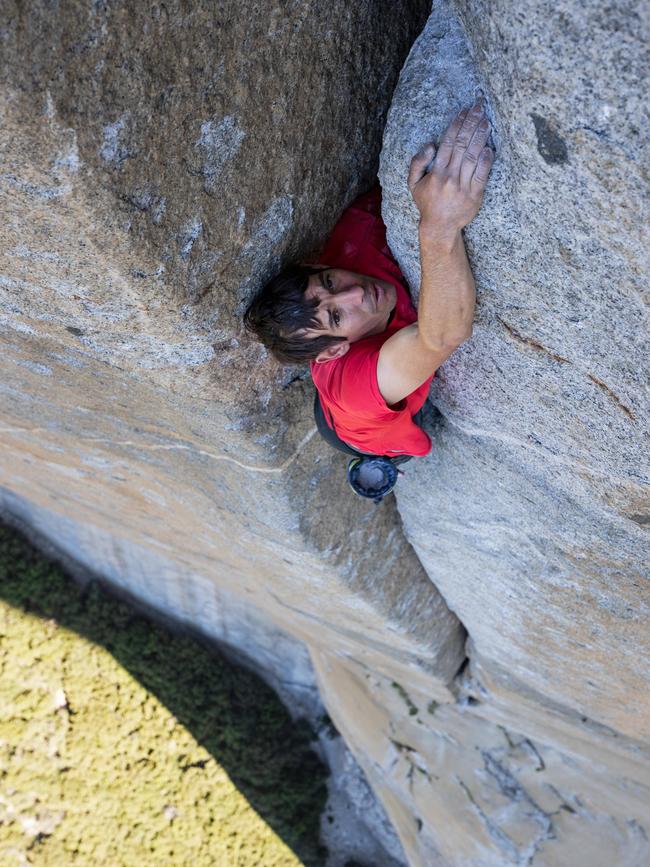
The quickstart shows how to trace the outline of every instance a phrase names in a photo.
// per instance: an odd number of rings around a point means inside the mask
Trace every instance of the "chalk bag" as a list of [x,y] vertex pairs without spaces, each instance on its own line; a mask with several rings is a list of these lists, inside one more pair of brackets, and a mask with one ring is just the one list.
[[348,481],[355,493],[363,497],[371,499],[378,503],[393,490],[398,478],[398,470],[392,461],[385,457],[365,457],[352,459],[348,464],[347,473]]

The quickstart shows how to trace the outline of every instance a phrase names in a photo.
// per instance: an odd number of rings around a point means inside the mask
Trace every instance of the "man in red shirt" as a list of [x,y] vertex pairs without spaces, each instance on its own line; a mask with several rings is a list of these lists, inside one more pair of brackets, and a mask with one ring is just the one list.
[[291,363],[309,360],[322,414],[333,437],[319,425],[330,441],[351,453],[391,457],[427,455],[431,440],[412,419],[424,404],[434,371],[471,335],[475,301],[475,285],[465,251],[461,230],[478,214],[494,155],[486,144],[491,130],[481,101],[457,114],[443,136],[436,154],[433,145],[426,145],[411,161],[408,183],[420,215],[419,234],[422,279],[418,313],[412,305],[403,277],[386,243],[385,228],[380,215],[380,194],[378,188],[357,200],[341,217],[316,266],[296,265],[286,269],[262,289],[245,313],[245,323],[280,361]]

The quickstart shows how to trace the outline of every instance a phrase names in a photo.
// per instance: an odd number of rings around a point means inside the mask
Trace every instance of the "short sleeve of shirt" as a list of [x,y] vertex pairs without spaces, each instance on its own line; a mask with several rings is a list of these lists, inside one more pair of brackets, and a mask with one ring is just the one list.
[[422,455],[428,452],[431,444],[428,435],[412,422],[412,416],[423,404],[428,392],[428,381],[396,406],[388,406],[379,390],[376,371],[379,352],[383,341],[380,335],[353,345],[346,355],[335,363],[319,365],[327,375],[327,379],[320,382],[319,389],[324,405],[331,414],[339,437],[365,453],[394,455],[403,454]]
[[334,370],[334,376],[330,383],[331,394],[336,396],[337,402],[341,408],[354,407],[354,412],[357,419],[364,417],[371,419],[384,417],[388,420],[394,415],[394,411],[389,408],[379,390],[377,379],[377,365],[382,342],[362,341],[352,347]]

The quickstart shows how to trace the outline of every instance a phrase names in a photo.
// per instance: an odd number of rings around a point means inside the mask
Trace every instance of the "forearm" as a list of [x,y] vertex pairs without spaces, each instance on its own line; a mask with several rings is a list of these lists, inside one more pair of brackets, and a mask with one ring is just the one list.
[[475,285],[465,251],[462,229],[478,214],[494,155],[487,145],[490,129],[481,99],[473,107],[461,110],[444,133],[432,163],[433,145],[425,146],[411,161],[408,184],[420,215],[419,239],[422,274],[418,321],[418,338],[429,350],[442,356],[448,355],[471,335],[475,304]]
[[431,350],[453,349],[469,338],[471,334],[475,308],[475,282],[468,262],[461,230],[442,236],[435,227],[422,222],[419,231],[421,270],[421,283],[418,316],[418,329],[422,340]]

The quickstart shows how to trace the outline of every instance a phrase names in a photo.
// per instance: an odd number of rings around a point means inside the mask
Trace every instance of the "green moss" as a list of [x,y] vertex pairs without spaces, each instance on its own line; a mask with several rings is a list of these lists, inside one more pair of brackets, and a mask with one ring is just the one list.
[[326,800],[325,770],[309,746],[314,736],[306,725],[295,726],[275,694],[254,674],[233,665],[200,642],[173,634],[105,594],[95,583],[84,592],[56,566],[36,554],[17,535],[0,525],[0,684],[0,864],[107,865],[111,867],[152,864],[286,867],[299,864],[321,866],[325,853],[318,841],[319,820]]
[[413,716],[417,715],[419,711],[404,688],[400,684],[396,682],[392,682],[391,685],[405,702],[407,706],[409,715]]

